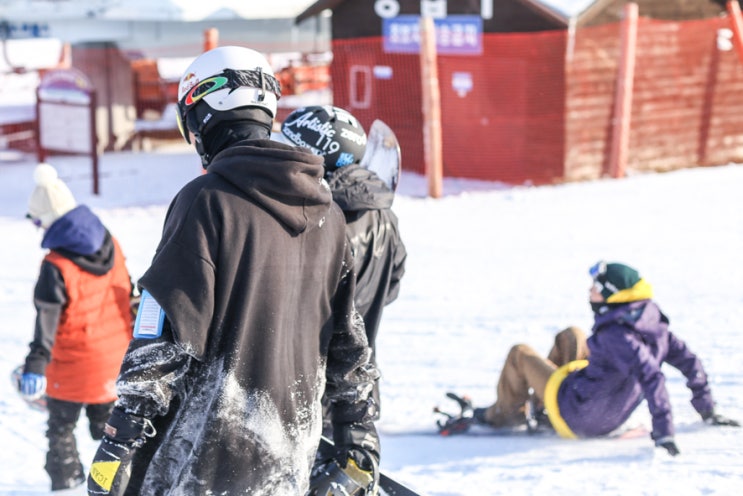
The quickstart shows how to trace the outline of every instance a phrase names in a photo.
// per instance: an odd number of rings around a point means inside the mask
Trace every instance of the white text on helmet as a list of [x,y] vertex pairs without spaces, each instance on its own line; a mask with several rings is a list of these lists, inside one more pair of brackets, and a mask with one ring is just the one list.
[[351,130],[346,128],[341,128],[341,137],[350,141],[354,142],[359,145],[365,145],[367,141],[367,138],[365,134],[361,134],[355,133]]

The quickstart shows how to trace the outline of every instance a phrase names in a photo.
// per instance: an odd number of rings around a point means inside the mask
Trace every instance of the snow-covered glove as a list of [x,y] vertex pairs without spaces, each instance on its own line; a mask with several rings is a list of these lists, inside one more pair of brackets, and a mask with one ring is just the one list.
[[156,433],[154,428],[148,419],[127,413],[123,410],[117,407],[113,411],[104,428],[104,436],[91,464],[90,471],[87,482],[88,495],[103,495],[118,496],[123,494],[127,487],[131,473],[131,465],[136,450],[143,445],[148,437],[153,437]]
[[379,478],[378,457],[363,448],[357,447],[342,447],[336,449],[334,455],[328,459],[316,461],[310,477],[310,485],[306,496],[377,496],[379,492]]
[[709,425],[718,426],[725,426],[740,427],[740,423],[737,421],[711,411],[702,415],[704,422]]
[[680,451],[675,443],[674,438],[670,436],[666,436],[655,440],[655,446],[663,448],[672,456],[676,456],[680,454]]
[[44,395],[46,388],[47,381],[45,375],[27,372],[22,375],[19,382],[18,389],[23,397],[30,400],[38,399]]
[[317,459],[310,478],[310,489],[306,496],[346,495],[355,496],[376,496],[379,491],[379,439],[373,421],[356,423],[334,424],[334,443],[330,449],[323,449],[318,453],[319,459]]

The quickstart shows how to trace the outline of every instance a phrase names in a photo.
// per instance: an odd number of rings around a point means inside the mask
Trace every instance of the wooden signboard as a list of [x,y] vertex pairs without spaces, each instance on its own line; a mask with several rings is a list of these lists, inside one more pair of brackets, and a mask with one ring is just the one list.
[[98,154],[95,115],[95,91],[88,77],[76,69],[57,69],[45,74],[37,89],[37,146],[39,162],[45,161],[50,152],[73,154],[90,155],[92,162],[93,194],[99,194]]

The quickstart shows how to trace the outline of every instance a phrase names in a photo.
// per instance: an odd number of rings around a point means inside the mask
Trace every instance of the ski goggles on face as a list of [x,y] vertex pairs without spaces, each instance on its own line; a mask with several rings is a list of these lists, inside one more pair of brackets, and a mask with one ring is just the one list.
[[39,227],[41,227],[42,223],[41,219],[38,218],[33,216],[29,213],[27,213],[26,216],[26,218],[30,220],[34,226]]
[[176,116],[179,132],[190,145],[191,141],[186,123],[187,113],[201,100],[208,95],[216,91],[229,88],[230,92],[241,87],[260,89],[262,93],[258,100],[263,100],[263,94],[267,91],[275,94],[278,101],[281,94],[280,83],[275,77],[262,71],[260,67],[253,70],[242,70],[224,69],[222,73],[198,82],[180,99]]

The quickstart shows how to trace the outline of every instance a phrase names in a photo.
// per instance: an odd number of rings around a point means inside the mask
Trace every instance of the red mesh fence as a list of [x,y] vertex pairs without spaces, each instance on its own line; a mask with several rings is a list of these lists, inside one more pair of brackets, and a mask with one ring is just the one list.
[[[564,31],[516,34],[485,34],[482,56],[438,56],[441,97],[444,175],[519,183],[541,183],[601,177],[605,173],[609,158],[619,57],[620,27],[619,23],[578,30],[573,36]],[[727,34],[718,30],[730,27],[727,17],[700,21],[674,22],[641,19],[639,24],[628,159],[629,170],[665,170],[698,165],[720,164],[743,158],[743,73],[735,51],[718,47],[718,38]],[[420,62],[417,55],[383,53],[381,38],[333,41],[334,59],[331,69],[334,104],[348,108],[367,126],[377,117],[387,122],[399,134],[405,169],[424,172],[421,99]]]
[[[562,155],[564,127],[564,31],[532,34],[513,34],[484,37],[482,56],[439,56],[438,71],[441,97],[444,175],[518,182],[528,178],[539,182],[562,176]],[[376,118],[382,119],[394,129],[401,143],[404,169],[423,173],[422,109],[419,56],[415,55],[383,53],[381,39],[335,41],[332,73],[334,105],[349,108],[367,127]]]
[[[728,37],[729,20],[725,18],[680,22],[657,21],[641,18],[639,23],[627,168],[637,171],[662,171],[699,165],[713,165],[742,160],[743,154],[743,69]],[[619,25],[606,25],[578,31],[567,67],[565,178],[572,180],[598,177],[607,171],[609,159],[619,52]]]

